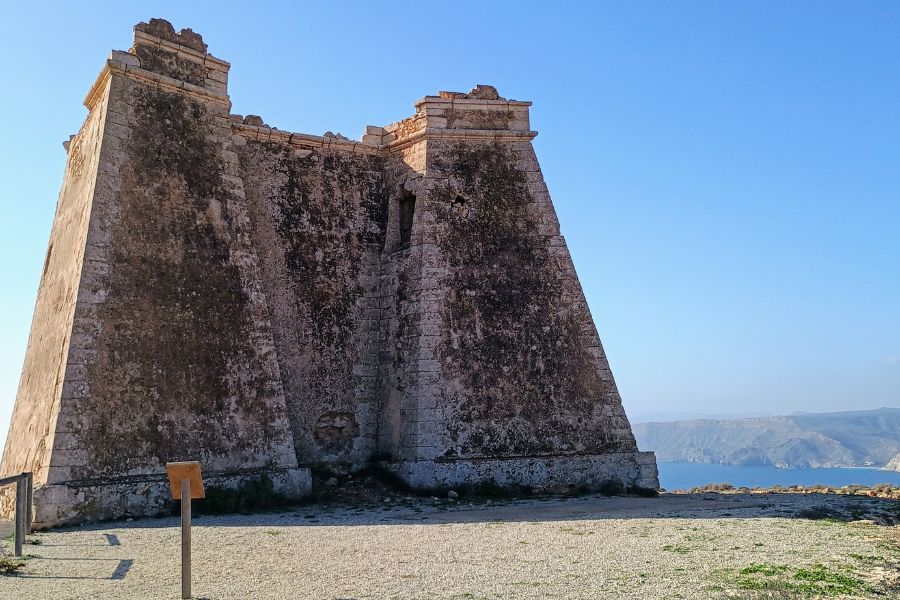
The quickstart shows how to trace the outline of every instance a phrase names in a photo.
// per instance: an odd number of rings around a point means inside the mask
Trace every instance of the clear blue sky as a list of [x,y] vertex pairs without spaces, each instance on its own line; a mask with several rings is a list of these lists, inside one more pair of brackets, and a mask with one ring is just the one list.
[[385,124],[412,114],[412,101],[441,89],[467,90],[476,83],[494,84],[505,97],[533,100],[532,125],[540,134],[535,144],[560,220],[630,415],[637,418],[660,413],[782,413],[900,405],[900,4],[884,2],[622,2],[618,3],[420,2],[219,2],[5,3],[0,52],[4,59],[0,163],[3,173],[0,320],[0,440],[12,409],[42,263],[65,162],[61,142],[77,130],[86,114],[81,102],[111,49],[128,49],[133,24],[157,16],[202,33],[212,53],[233,63],[230,84],[234,112],[259,114],[280,129],[312,133],[330,130],[358,138],[366,124]]

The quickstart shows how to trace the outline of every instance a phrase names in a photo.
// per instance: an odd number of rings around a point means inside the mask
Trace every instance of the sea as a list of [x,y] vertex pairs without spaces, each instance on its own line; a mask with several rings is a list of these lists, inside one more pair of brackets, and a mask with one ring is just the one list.
[[688,489],[712,483],[726,483],[738,487],[762,487],[800,485],[823,485],[833,487],[839,487],[847,485],[859,485],[870,486],[881,483],[888,483],[900,487],[900,472],[881,470],[877,468],[805,468],[785,469],[768,466],[738,466],[714,464],[667,462],[658,462],[660,485],[667,490],[677,490]]

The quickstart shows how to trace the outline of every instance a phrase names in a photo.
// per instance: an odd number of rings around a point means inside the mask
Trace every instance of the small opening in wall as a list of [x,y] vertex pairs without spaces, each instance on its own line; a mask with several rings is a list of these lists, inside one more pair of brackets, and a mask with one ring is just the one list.
[[407,193],[399,200],[399,226],[400,240],[399,249],[404,249],[409,248],[411,241],[416,199],[415,194]]
[[459,195],[457,195],[452,204],[455,207],[460,207],[465,204],[467,200],[463,196]]

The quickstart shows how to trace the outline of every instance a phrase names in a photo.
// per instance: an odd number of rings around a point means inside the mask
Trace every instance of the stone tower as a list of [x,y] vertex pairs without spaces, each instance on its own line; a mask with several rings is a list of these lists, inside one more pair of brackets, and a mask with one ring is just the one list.
[[500,98],[492,86],[420,99],[412,117],[386,127],[368,127],[360,142],[330,133],[320,136],[281,131],[252,116],[231,115],[227,86],[229,64],[209,54],[200,36],[156,19],[138,25],[130,52],[113,52],[85,100],[89,117],[67,144],[68,162],[46,257],[22,377],[2,465],[2,473],[35,472],[35,520],[40,526],[95,517],[154,513],[168,501],[164,463],[198,458],[211,485],[229,486],[266,474],[280,492],[297,498],[311,491],[310,468],[342,473],[378,464],[419,490],[482,484],[551,488],[619,484],[627,488],[658,488],[654,455],[638,451],[532,148],[528,103]]

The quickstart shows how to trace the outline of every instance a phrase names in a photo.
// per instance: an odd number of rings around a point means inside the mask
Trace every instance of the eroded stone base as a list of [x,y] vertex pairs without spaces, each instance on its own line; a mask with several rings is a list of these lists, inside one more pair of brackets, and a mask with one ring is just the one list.
[[[157,475],[141,475],[100,482],[72,482],[39,487],[34,490],[34,517],[33,526],[40,529],[62,524],[71,524],[88,521],[155,515],[168,510],[173,499],[166,475]],[[258,470],[233,473],[204,473],[204,483],[206,487],[236,488],[242,483],[266,475],[273,481],[274,490],[291,498],[297,499],[310,495],[312,488],[311,470],[305,468],[292,469]],[[0,509],[4,517],[12,518],[14,506],[14,486],[1,490]]]
[[505,459],[468,459],[437,461],[393,462],[381,465],[414,489],[431,490],[453,487],[475,486],[486,483],[504,487],[528,487],[551,491],[563,491],[572,487],[594,490],[601,489],[612,484],[619,484],[626,489],[641,488],[659,490],[658,472],[654,452],[636,452],[570,456],[509,458]]

